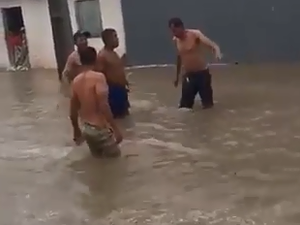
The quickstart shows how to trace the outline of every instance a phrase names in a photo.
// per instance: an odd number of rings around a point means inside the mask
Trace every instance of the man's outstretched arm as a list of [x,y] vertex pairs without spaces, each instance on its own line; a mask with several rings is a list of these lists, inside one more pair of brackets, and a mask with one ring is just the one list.
[[211,48],[217,59],[221,59],[222,57],[221,51],[219,46],[213,41],[211,40],[199,30],[196,31],[197,39],[198,37],[200,41],[208,47]]

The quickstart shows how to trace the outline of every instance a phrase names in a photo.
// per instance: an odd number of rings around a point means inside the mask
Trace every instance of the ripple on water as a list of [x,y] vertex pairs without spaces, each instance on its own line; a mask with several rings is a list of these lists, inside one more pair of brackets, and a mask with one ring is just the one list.
[[183,131],[183,128],[168,128],[160,124],[154,123],[136,123],[136,126],[139,127],[148,128],[152,128],[156,130],[163,131],[170,131],[174,132]]
[[131,103],[131,110],[133,111],[146,110],[150,110],[154,108],[155,107],[153,101],[145,100],[131,100],[130,105]]
[[24,149],[25,148],[10,149],[6,149],[6,151],[1,151],[0,154],[0,159],[9,161],[18,160],[24,159],[24,160],[28,159],[32,159],[45,158],[49,157],[53,159],[58,159],[63,158],[70,153],[73,149],[73,147],[66,147],[62,148],[56,147],[49,147],[45,146],[39,147],[35,146],[35,147],[28,148]]
[[198,155],[203,154],[207,154],[208,152],[208,150],[203,148],[196,148],[198,149],[183,146],[182,143],[177,142],[173,142],[163,141],[153,138],[149,138],[147,139],[136,140],[138,144],[146,145],[163,148],[163,149],[178,152],[192,154]]
[[117,211],[113,211],[110,215],[103,219],[96,221],[100,224],[128,225],[136,224],[155,225],[197,225],[204,224],[227,225],[254,225],[256,224],[254,220],[250,218],[243,218],[238,216],[230,215],[230,211],[229,207],[224,209],[218,209],[211,211],[191,210],[185,213],[179,212],[171,212],[167,209],[145,210],[134,210],[124,209]]

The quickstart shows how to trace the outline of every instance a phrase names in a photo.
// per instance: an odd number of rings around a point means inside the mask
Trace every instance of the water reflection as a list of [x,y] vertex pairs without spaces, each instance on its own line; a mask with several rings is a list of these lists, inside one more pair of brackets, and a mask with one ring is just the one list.
[[212,110],[202,111],[197,101],[194,112],[181,112],[176,109],[180,91],[173,88],[171,77],[174,70],[170,68],[132,71],[132,91],[130,95],[132,106],[132,118],[121,122],[126,138],[122,146],[123,158],[116,160],[100,160],[91,158],[87,146],[75,147],[71,140],[71,129],[67,116],[67,104],[62,104],[57,109],[57,103],[60,99],[57,77],[53,72],[43,71],[12,74],[3,73],[0,85],[2,108],[0,115],[0,176],[1,180],[0,201],[8,203],[0,207],[0,223],[14,225],[63,224],[67,225],[96,224],[139,224],[170,224],[189,225],[193,224],[242,225],[257,224],[288,225],[299,224],[299,211],[300,201],[298,197],[300,165],[299,167],[300,108],[296,103],[300,96],[298,85],[300,81],[298,65],[274,65],[258,66],[242,65],[237,67],[213,69],[216,105]]

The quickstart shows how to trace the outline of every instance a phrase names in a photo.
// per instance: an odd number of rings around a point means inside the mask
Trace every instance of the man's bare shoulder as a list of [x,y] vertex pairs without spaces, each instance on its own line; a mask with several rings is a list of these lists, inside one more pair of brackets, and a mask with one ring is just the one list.
[[77,76],[76,76],[71,85],[74,92],[75,91],[76,93],[76,90],[80,89],[82,85],[83,84],[87,82],[91,83],[90,84],[94,83],[95,85],[98,83],[104,84],[108,83],[106,81],[105,75],[102,73],[100,72],[90,71],[88,72],[82,73]]
[[80,73],[78,76],[77,75],[73,81],[73,83],[77,83],[82,81],[84,79],[82,78],[89,79],[93,79],[100,80],[105,79],[105,75],[101,72],[93,71],[90,71],[86,72]]
[[98,58],[102,58],[105,59],[106,58],[108,53],[107,52],[105,49],[101,49],[98,53]]
[[198,29],[188,29],[187,31],[191,34],[197,37],[200,37],[204,34]]
[[76,50],[72,52],[68,57],[69,60],[76,61],[79,59],[79,55],[77,51]]
[[101,72],[92,71],[90,74],[91,77],[97,80],[99,80],[99,81],[104,79],[105,80],[106,79],[104,74]]

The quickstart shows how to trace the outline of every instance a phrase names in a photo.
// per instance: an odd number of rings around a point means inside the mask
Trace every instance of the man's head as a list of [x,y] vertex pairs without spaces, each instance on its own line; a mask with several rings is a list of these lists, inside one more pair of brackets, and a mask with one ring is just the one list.
[[117,33],[114,29],[110,28],[106,28],[108,29],[103,30],[101,34],[102,39],[105,46],[113,49],[117,48],[119,45],[119,39],[117,35]]
[[74,43],[78,48],[83,49],[81,48],[86,48],[88,45],[88,40],[86,39],[90,38],[91,34],[88,32],[87,32],[78,31],[73,35]]
[[170,29],[175,37],[179,38],[183,38],[185,34],[185,30],[184,25],[181,19],[176,17],[170,19],[168,24]]
[[78,51],[80,59],[82,66],[94,66],[96,62],[97,58],[97,53],[95,49],[96,48],[90,47],[85,47],[87,48],[79,49]]

